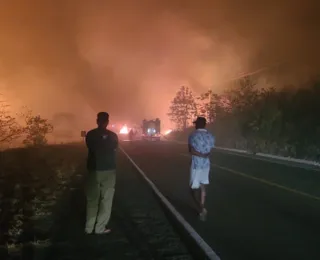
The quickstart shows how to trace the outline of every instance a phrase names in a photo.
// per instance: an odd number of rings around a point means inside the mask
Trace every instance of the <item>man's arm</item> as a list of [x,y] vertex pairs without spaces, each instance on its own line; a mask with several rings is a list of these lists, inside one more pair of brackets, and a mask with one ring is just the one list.
[[212,151],[215,146],[215,138],[212,134],[211,136],[210,143],[210,150],[209,155],[210,155]]
[[211,154],[209,153],[203,154],[197,151],[191,146],[190,150],[190,154],[193,155],[204,158],[206,158]]
[[208,157],[210,153],[208,154],[203,154],[195,150],[193,146],[194,136],[192,135],[191,134],[188,140],[188,149],[190,154],[196,156],[204,158],[207,158]]
[[211,136],[209,143],[210,147],[210,151],[206,154],[206,157],[209,157],[211,154],[212,150],[215,146],[215,140],[214,136]]
[[114,137],[114,149],[116,150],[118,147],[119,143],[117,134],[115,134]]
[[86,135],[85,140],[87,148],[90,149],[91,147],[91,142],[92,144],[91,139],[91,135],[89,131]]

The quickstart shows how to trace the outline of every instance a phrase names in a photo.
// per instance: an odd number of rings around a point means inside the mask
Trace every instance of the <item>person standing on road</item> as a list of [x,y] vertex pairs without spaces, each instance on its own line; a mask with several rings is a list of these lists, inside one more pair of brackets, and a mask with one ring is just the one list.
[[128,136],[129,136],[129,140],[132,141],[133,141],[133,136],[134,134],[132,129],[130,129]]
[[206,220],[207,211],[205,208],[205,204],[206,190],[205,185],[209,184],[210,161],[209,157],[211,151],[214,146],[214,136],[205,129],[206,125],[206,119],[203,117],[198,117],[194,122],[196,130],[190,135],[188,141],[189,151],[192,156],[192,159],[190,173],[190,185],[192,196],[196,203],[197,209],[201,220]]
[[113,198],[115,190],[116,174],[116,150],[118,146],[118,137],[114,132],[107,130],[107,128],[109,121],[109,114],[105,112],[101,112],[97,114],[97,123],[98,127],[88,132],[86,136],[86,143],[88,150],[87,168],[88,172],[86,183],[87,212],[86,219],[85,233],[90,234],[92,233],[101,234],[112,232],[106,227],[109,221],[111,214]]

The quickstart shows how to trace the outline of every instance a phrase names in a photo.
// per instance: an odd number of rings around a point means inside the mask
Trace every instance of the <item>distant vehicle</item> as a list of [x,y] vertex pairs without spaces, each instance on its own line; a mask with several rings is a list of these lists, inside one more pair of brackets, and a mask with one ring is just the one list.
[[143,120],[142,125],[142,140],[153,141],[160,141],[160,121],[158,118],[154,120]]

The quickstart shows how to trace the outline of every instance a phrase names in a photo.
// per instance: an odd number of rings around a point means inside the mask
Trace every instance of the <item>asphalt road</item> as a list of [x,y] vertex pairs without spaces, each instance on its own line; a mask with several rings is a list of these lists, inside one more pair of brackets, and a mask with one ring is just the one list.
[[249,156],[241,156],[234,154],[214,151],[211,159],[212,165],[207,201],[208,217],[207,222],[200,222],[194,212],[188,186],[190,158],[188,154],[186,145],[169,142],[137,142],[123,142],[122,147],[136,163],[156,185],[160,190],[223,260],[235,260],[292,259],[320,259],[320,171],[310,170],[262,160],[256,160]]

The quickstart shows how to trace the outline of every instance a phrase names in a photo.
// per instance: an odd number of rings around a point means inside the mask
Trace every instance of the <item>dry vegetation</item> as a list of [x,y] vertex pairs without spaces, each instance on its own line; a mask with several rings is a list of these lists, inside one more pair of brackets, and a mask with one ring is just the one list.
[[7,251],[11,254],[19,254],[23,246],[32,244],[37,247],[45,246],[50,244],[50,235],[52,231],[52,226],[54,222],[54,210],[62,194],[70,188],[68,184],[73,177],[77,176],[77,170],[79,166],[79,162],[83,162],[84,150],[79,144],[79,149],[74,149],[74,144],[72,150],[67,146],[46,146],[39,148],[30,148],[6,150],[0,153],[1,166],[0,173],[0,240],[2,251]]
[[2,210],[0,214],[0,240],[1,244],[0,259],[92,259],[138,259],[191,259],[190,255],[171,225],[153,195],[151,191],[132,169],[131,163],[123,156],[119,156],[116,193],[110,225],[114,232],[109,236],[83,236],[83,226],[85,203],[83,199],[83,177],[85,172],[86,152],[83,144],[68,144],[66,145],[53,145],[34,148],[12,149],[1,153],[0,188],[1,192],[0,206]]

